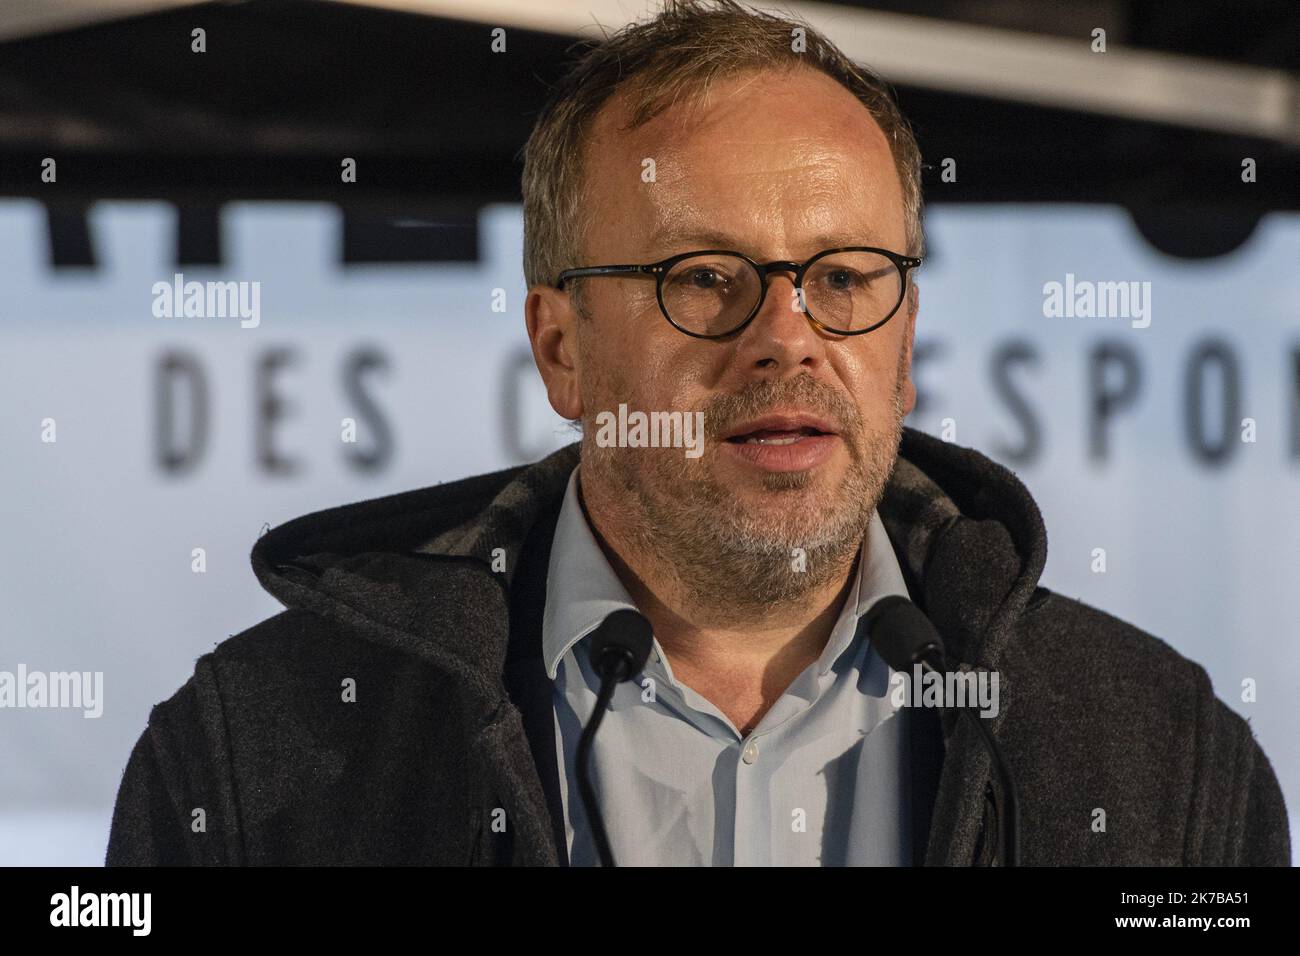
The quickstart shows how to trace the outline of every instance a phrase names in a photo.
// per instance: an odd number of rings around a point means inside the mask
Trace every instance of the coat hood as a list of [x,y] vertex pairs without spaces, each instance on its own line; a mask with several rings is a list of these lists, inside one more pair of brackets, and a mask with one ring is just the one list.
[[[511,585],[522,543],[540,516],[557,507],[579,455],[576,442],[533,464],[316,512],[292,520],[259,537],[250,554],[254,572],[265,589],[284,604],[352,622],[365,621],[405,633],[403,642],[418,646],[444,603],[421,591],[463,590],[457,600],[474,600],[474,591],[493,591],[488,599],[496,602]],[[1011,634],[1011,624],[1033,595],[1047,555],[1043,520],[1029,492],[1013,473],[979,453],[905,427],[896,464],[879,509],[914,601],[937,624],[951,658],[975,666],[996,668]],[[499,669],[505,649],[469,645],[443,648],[471,668]]]

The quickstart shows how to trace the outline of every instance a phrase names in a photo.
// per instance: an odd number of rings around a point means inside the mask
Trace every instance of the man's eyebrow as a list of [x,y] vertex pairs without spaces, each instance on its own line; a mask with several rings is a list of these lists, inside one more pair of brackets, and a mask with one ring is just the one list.
[[[648,241],[648,250],[653,253],[662,251],[671,254],[699,249],[728,249],[752,254],[755,244],[750,241],[715,229],[669,224],[652,232]],[[864,245],[879,246],[878,238],[872,230],[864,230],[860,232],[846,232],[824,233],[807,240],[812,253],[832,248]]]
[[693,248],[735,248],[740,241],[729,234],[708,228],[698,228],[677,223],[673,223],[661,227],[652,233],[649,240],[649,248],[658,249],[667,246],[689,246]]

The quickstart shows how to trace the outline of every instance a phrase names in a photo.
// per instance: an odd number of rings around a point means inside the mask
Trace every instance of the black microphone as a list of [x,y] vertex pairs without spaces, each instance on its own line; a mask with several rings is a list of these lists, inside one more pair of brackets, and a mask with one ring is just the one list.
[[[890,595],[876,602],[864,617],[868,639],[891,669],[911,675],[912,669],[916,664],[945,676],[950,670],[945,663],[942,639],[931,621],[913,602],[899,595]],[[1002,794],[998,809],[998,816],[1004,866],[1018,866],[1019,822],[1018,796],[1014,780],[1004,759],[1000,747],[982,720],[966,707],[960,711],[973,721],[990,752]]]
[[635,610],[625,608],[611,612],[590,636],[589,659],[601,683],[594,712],[584,727],[577,748],[577,773],[579,789],[602,866],[611,867],[615,865],[601,813],[589,775],[589,767],[592,745],[605,711],[618,684],[633,677],[644,668],[652,646],[652,630],[647,619]]

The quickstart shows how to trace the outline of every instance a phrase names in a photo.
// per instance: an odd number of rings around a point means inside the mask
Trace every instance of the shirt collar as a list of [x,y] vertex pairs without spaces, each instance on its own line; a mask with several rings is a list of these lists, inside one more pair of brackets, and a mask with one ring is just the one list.
[[578,496],[578,466],[570,474],[555,530],[548,571],[542,638],[542,644],[547,674],[552,680],[556,679],[559,662],[571,648],[600,624],[609,613],[620,608],[636,609],[635,604],[605,557],[587,521]]
[[[578,466],[570,474],[555,531],[548,571],[546,600],[543,621],[542,645],[547,675],[554,681],[560,662],[573,646],[589,634],[615,609],[637,607],[607,560],[588,523],[578,497]],[[853,644],[861,617],[880,599],[890,594],[910,597],[885,528],[877,512],[873,511],[859,556],[854,582],[817,665],[818,676],[825,676],[838,658]]]
[[897,559],[883,523],[877,511],[873,510],[859,555],[855,580],[825,647],[817,662],[818,677],[825,677],[838,659],[855,641],[861,619],[876,602],[890,594],[910,598]]

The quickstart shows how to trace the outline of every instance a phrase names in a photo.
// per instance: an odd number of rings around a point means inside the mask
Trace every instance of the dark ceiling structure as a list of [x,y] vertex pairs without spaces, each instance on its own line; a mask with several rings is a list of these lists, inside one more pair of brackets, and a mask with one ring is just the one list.
[[[329,199],[376,218],[425,215],[469,224],[482,204],[519,201],[520,151],[551,84],[578,50],[576,36],[511,27],[508,56],[491,52],[488,24],[371,4],[302,0],[252,0],[174,5],[124,19],[87,18],[27,29],[0,13],[0,108],[0,195],[43,199],[74,233],[78,207],[105,198],[163,198],[204,213],[232,199]],[[926,157],[927,203],[1104,203],[1125,205],[1148,240],[1169,254],[1195,257],[1228,252],[1249,236],[1261,214],[1300,209],[1300,123],[1279,135],[1259,135],[1038,103],[963,89],[900,80],[897,91]],[[1294,82],[1300,60],[1300,3],[978,3],[949,0],[897,2],[837,4],[838,8],[932,18],[935,25],[974,24],[1029,39],[1085,38],[1098,25],[1123,47],[1272,71]],[[960,157],[958,182],[942,182],[938,165],[942,157]],[[340,182],[340,157],[357,159],[357,183]],[[43,158],[57,157],[57,185],[40,181]],[[191,52],[191,30],[206,31],[206,54]],[[1258,181],[1242,182],[1241,162],[1255,159]],[[191,255],[205,255],[202,229],[191,234]]]

